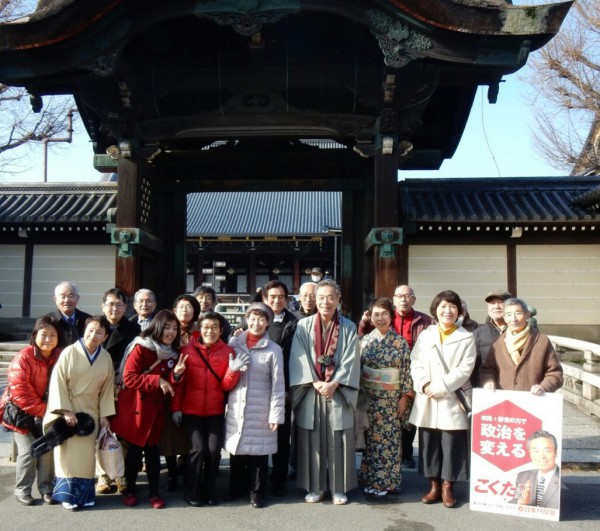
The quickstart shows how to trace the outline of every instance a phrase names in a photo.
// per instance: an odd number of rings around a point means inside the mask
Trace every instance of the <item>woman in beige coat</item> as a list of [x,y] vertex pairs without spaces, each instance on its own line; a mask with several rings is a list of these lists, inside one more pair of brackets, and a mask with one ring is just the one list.
[[[469,479],[468,452],[468,434],[469,420],[456,395],[456,390],[467,384],[475,364],[476,352],[473,335],[461,327],[456,326],[456,321],[461,311],[460,297],[455,292],[448,290],[437,294],[429,309],[436,322],[420,334],[411,354],[411,373],[416,393],[414,405],[409,421],[419,427],[419,471],[430,479],[430,490],[422,499],[423,503],[430,504],[441,500],[446,507],[453,507],[457,504],[453,492],[454,481],[464,481]],[[444,360],[447,370],[441,360],[440,355]]]

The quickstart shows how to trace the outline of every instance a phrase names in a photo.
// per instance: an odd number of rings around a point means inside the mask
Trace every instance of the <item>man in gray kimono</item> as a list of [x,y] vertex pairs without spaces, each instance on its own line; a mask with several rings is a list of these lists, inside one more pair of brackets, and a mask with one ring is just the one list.
[[308,491],[304,501],[313,504],[322,500],[327,490],[331,491],[334,505],[347,504],[346,492],[357,486],[355,462],[354,419],[360,379],[360,356],[355,324],[339,315],[340,290],[334,280],[326,279],[318,283],[316,290],[317,313],[298,322],[290,357],[290,381],[292,396],[292,403],[297,425],[297,485]]

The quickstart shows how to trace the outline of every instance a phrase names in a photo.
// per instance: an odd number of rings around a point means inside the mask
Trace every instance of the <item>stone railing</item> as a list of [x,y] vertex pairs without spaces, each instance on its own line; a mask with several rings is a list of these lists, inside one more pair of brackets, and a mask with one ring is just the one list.
[[579,407],[583,412],[600,417],[600,345],[566,337],[548,336],[559,356],[563,367],[564,379],[562,390],[565,400]]

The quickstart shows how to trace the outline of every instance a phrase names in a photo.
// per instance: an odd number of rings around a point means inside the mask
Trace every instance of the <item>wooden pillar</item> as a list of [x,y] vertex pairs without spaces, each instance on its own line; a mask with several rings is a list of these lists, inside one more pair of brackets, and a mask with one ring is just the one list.
[[252,300],[256,292],[256,251],[249,251],[249,259],[248,282],[248,291]]
[[25,244],[24,266],[23,273],[23,284],[22,309],[21,315],[24,317],[31,317],[31,304],[32,290],[33,268],[34,246],[30,241]]
[[358,191],[346,190],[342,192],[342,217],[341,256],[341,269],[339,282],[342,292],[342,307],[344,315],[355,321],[359,320],[367,304],[372,284],[371,266],[365,262],[364,245],[365,237],[371,224],[372,214],[372,196],[368,187],[366,190]]
[[509,292],[514,297],[518,296],[517,282],[518,284],[517,273],[517,249],[516,245],[511,243],[507,245],[507,288]]
[[[382,145],[378,147],[375,158],[374,171],[374,228],[396,228],[399,224],[399,218],[398,181],[397,177],[398,169],[398,152],[397,141],[393,136],[382,138]],[[399,250],[397,245],[391,245],[391,256],[383,250],[383,245],[375,244],[374,249],[374,289],[376,297],[391,296],[398,282],[399,277],[398,273],[400,262]]]
[[294,253],[293,268],[293,285],[291,288],[291,293],[298,294],[301,283],[300,281],[301,277],[300,266],[300,257],[297,251]]
[[185,292],[186,288],[186,243],[187,221],[187,197],[185,191],[178,187],[171,187],[161,192],[161,201],[163,206],[162,219],[162,239],[163,243],[162,262],[162,273],[161,282],[163,291],[169,304],[179,295]]
[[[117,205],[116,228],[132,228],[139,227],[140,189],[140,183],[141,179],[138,162],[121,156],[118,163]],[[115,287],[120,288],[127,296],[132,296],[139,287],[139,278],[138,255],[132,248],[130,256],[124,256],[118,249],[116,258],[115,271]]]

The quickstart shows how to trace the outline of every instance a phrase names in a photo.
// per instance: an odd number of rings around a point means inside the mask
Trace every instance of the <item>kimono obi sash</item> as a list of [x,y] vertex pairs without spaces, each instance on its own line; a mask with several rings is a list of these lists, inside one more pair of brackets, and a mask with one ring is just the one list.
[[362,366],[361,383],[362,387],[375,390],[389,391],[400,390],[400,368],[394,368],[376,369],[365,366]]

